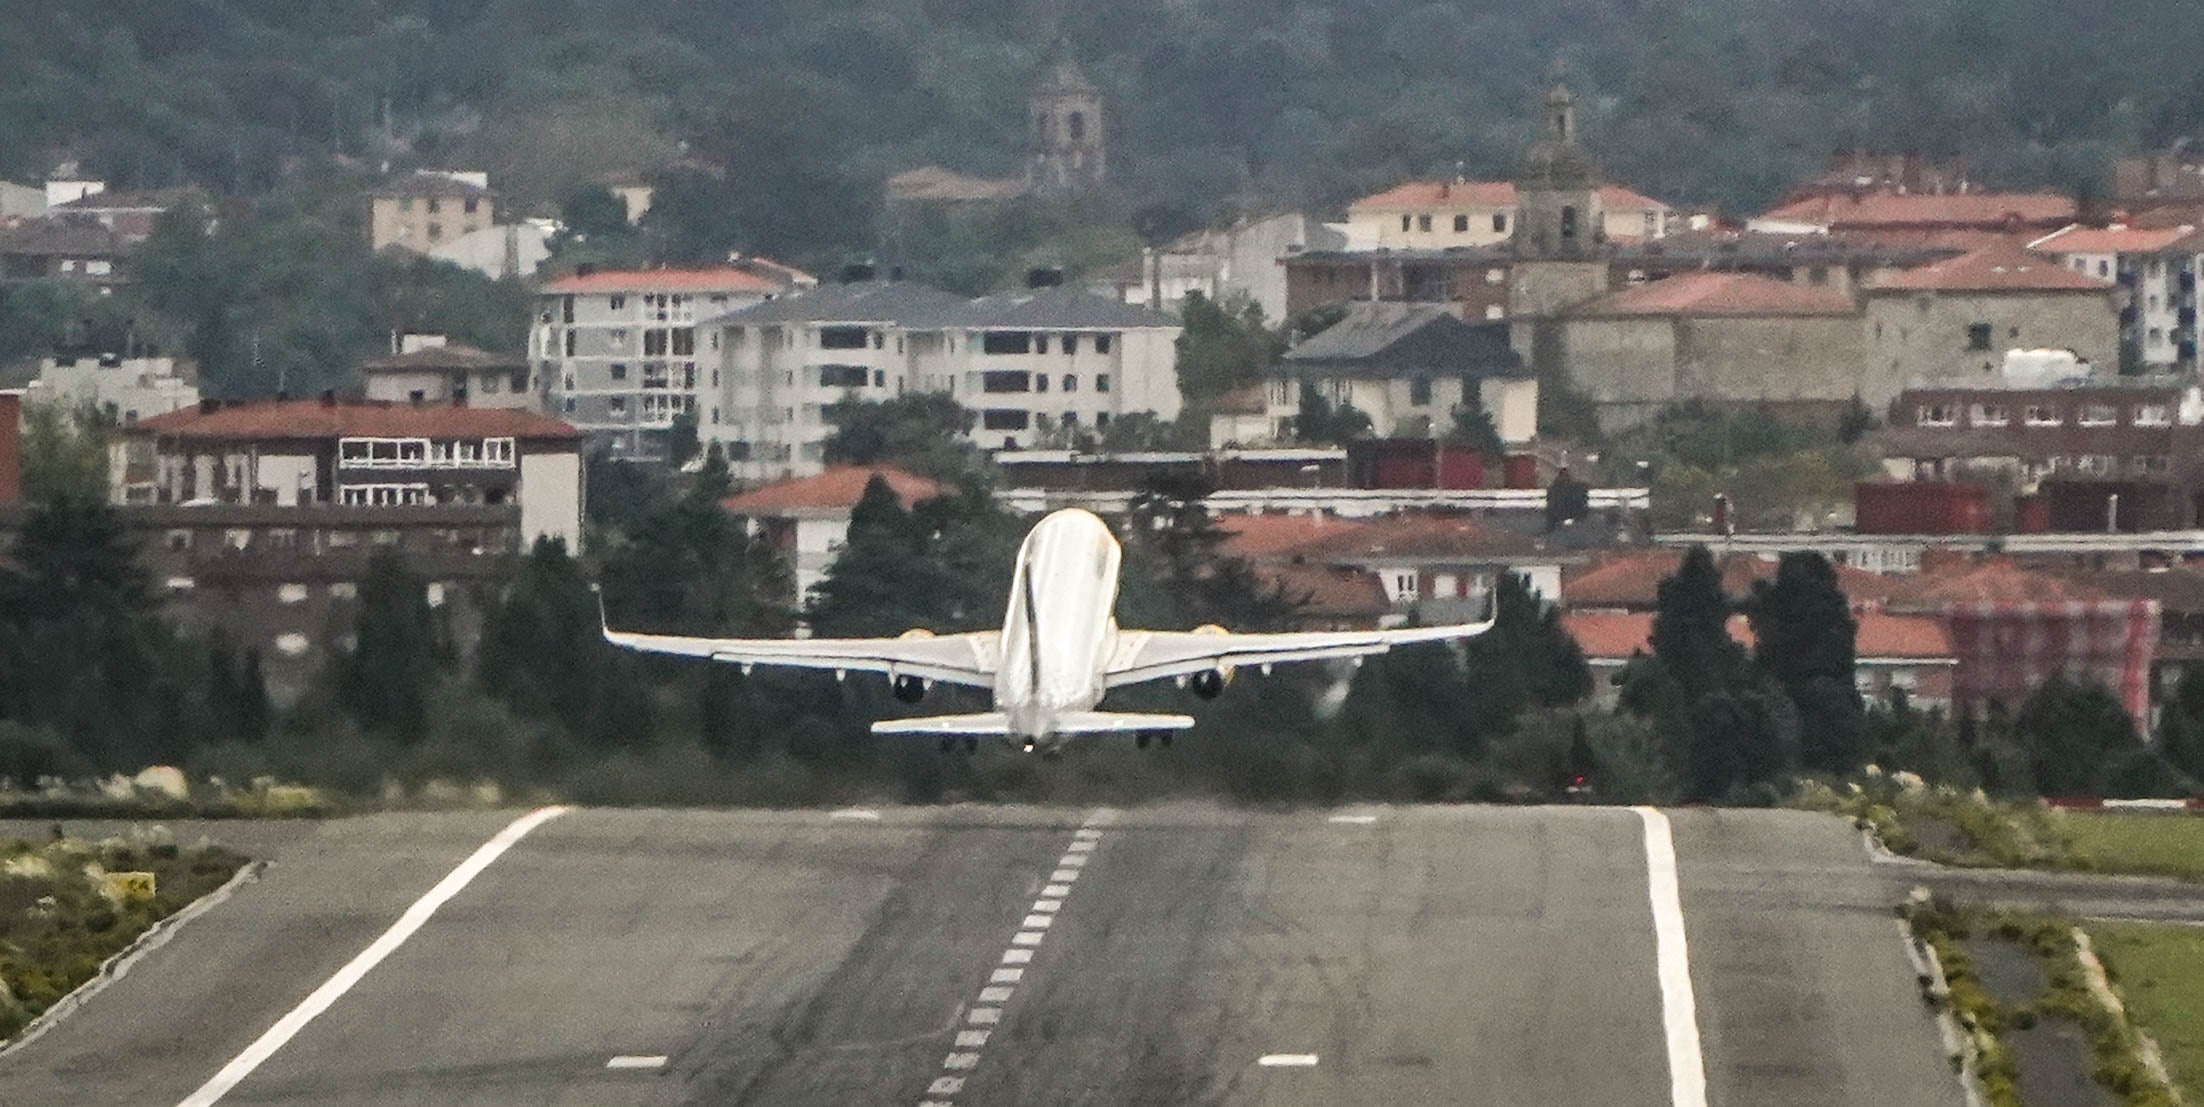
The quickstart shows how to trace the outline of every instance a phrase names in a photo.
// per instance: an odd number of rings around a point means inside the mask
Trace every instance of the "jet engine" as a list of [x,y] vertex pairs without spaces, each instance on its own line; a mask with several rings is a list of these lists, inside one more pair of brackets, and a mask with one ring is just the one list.
[[[1221,695],[1232,679],[1232,669],[1228,665],[1192,674],[1188,683],[1197,696],[1205,700],[1213,700]],[[1192,633],[1205,635],[1226,636],[1231,632],[1218,625],[1212,624],[1196,628]]]

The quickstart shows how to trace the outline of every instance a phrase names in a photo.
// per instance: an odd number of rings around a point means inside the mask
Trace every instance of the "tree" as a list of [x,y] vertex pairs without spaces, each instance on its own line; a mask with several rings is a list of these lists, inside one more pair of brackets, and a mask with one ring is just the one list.
[[942,392],[909,392],[883,402],[850,398],[828,405],[823,414],[835,428],[824,443],[824,458],[829,465],[874,465],[891,463],[920,474],[950,480],[980,470],[979,450],[967,440],[977,416]]
[[504,595],[487,617],[478,654],[478,671],[484,688],[523,715],[547,715],[580,740],[601,748],[649,731],[652,712],[634,658],[604,642],[597,598],[561,540],[539,537]]
[[1837,775],[1856,769],[1865,759],[1863,706],[1855,684],[1855,621],[1831,563],[1820,553],[1808,551],[1782,554],[1773,580],[1756,583],[1753,597],[1743,606],[1754,632],[1756,664],[1789,695],[1800,714],[1802,757],[1807,766]]
[[2077,682],[2058,674],[2045,681],[2025,700],[2013,720],[2014,735],[2027,754],[2036,787],[2043,796],[2100,795],[2113,761],[2140,748],[2134,723],[2118,699],[2100,684]]
[[1722,800],[1749,786],[1770,781],[1790,766],[1796,715],[1779,689],[1764,686],[1727,630],[1730,607],[1712,556],[1702,545],[1688,549],[1676,573],[1661,581],[1650,637],[1653,655],[1636,659],[1626,668],[1622,702],[1635,713],[1651,718],[1686,799]]
[[1577,702],[1591,691],[1591,675],[1581,648],[1561,624],[1559,608],[1531,589],[1528,579],[1514,572],[1502,572],[1495,584],[1493,626],[1483,634],[1467,640],[1463,646],[1467,689],[1476,702],[1477,731],[1489,735],[1511,732],[1516,716],[1527,707],[1560,707]]
[[567,233],[587,240],[626,236],[633,232],[628,220],[626,205],[608,190],[600,186],[587,186],[570,191],[561,202],[560,219]]
[[1180,389],[1190,403],[1203,404],[1239,388],[1262,382],[1264,373],[1287,348],[1283,336],[1266,327],[1261,307],[1244,297],[1218,303],[1196,292],[1188,294],[1181,306],[1182,333],[1175,342]]
[[808,619],[821,635],[856,636],[894,635],[913,628],[961,631],[999,622],[1001,598],[1009,592],[1009,567],[1017,540],[1013,523],[994,508],[984,494],[973,488],[922,502],[907,510],[884,480],[875,475],[853,509],[845,543],[813,593]]
[[1456,406],[1452,411],[1452,425],[1446,436],[1448,442],[1471,447],[1487,458],[1497,458],[1505,453],[1505,446],[1489,414],[1480,406],[1473,403]]
[[2197,782],[2204,782],[2204,670],[2191,668],[2176,685],[2173,701],[2166,706],[2160,732],[2160,749],[2165,758],[2176,768]]
[[104,500],[108,493],[108,438],[113,421],[90,407],[75,409],[54,402],[28,405],[22,412],[21,477],[23,497],[36,502],[67,498],[96,501]]
[[407,567],[401,555],[389,550],[379,550],[371,557],[359,587],[354,646],[339,658],[339,692],[341,700],[365,730],[406,741],[418,739],[426,729],[428,699],[441,667],[441,652],[435,637],[424,580]]
[[1301,386],[1299,408],[1294,425],[1296,437],[1304,442],[1339,445],[1368,434],[1372,426],[1370,418],[1350,403],[1335,406],[1323,396],[1313,384],[1304,381]]
[[779,600],[788,590],[783,565],[763,541],[748,535],[721,507],[724,473],[707,467],[681,496],[653,500],[623,530],[621,538],[604,558],[603,581],[606,609],[628,626],[661,633],[708,635],[772,635],[786,630],[788,612]]

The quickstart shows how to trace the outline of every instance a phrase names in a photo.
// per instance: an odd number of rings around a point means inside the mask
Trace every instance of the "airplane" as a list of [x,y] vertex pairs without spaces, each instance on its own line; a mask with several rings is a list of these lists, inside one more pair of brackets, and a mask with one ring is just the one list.
[[1212,625],[1185,632],[1121,629],[1113,617],[1122,551],[1108,524],[1088,511],[1064,508],[1041,519],[1021,542],[1002,630],[939,635],[917,628],[893,638],[825,639],[747,639],[674,636],[603,630],[606,641],[621,648],[740,664],[745,673],[759,665],[886,674],[897,700],[917,704],[935,682],[992,689],[995,711],[875,721],[872,733],[935,736],[946,753],[960,741],[969,752],[981,737],[999,737],[1026,752],[1056,752],[1070,735],[1133,733],[1141,749],[1195,725],[1188,715],[1109,712],[1094,710],[1110,688],[1169,678],[1206,700],[1220,696],[1237,667],[1256,666],[1267,674],[1275,664],[1382,654],[1397,645],[1468,638],[1490,629],[1491,622],[1387,630],[1240,634]]

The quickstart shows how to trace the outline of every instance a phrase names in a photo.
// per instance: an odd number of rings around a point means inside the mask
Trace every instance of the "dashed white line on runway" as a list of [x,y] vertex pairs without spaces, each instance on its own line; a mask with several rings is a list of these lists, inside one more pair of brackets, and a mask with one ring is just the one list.
[[1374,824],[1377,820],[1377,816],[1365,814],[1360,815],[1350,814],[1332,815],[1327,821],[1334,824],[1359,825],[1367,825]]
[[1287,1054],[1281,1053],[1264,1055],[1258,1059],[1257,1065],[1267,1067],[1313,1067],[1319,1063],[1318,1055],[1311,1053]]
[[615,1070],[646,1070],[662,1068],[668,1063],[667,1055],[618,1055],[607,1060],[605,1068]]
[[966,1074],[977,1067],[994,1028],[1002,1022],[1004,1006],[1012,999],[1030,964],[1081,873],[1104,836],[1100,827],[1113,819],[1114,811],[1097,810],[1079,827],[1041,892],[1015,932],[972,1007],[963,1013],[964,1028],[956,1030],[953,1049],[941,1063],[945,1074],[932,1081],[918,1107],[956,1107],[952,1098],[961,1092]]

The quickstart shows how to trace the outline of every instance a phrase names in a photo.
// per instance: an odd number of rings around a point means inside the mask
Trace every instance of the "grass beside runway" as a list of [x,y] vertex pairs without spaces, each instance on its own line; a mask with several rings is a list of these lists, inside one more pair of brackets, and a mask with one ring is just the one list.
[[2137,1024],[2158,1043],[2175,1081],[2191,1102],[2204,1102],[2204,928],[2158,924],[2090,923],[2084,926]]
[[2102,872],[2151,874],[2204,882],[2204,816],[2181,814],[2132,814],[2089,812],[2067,812],[2057,822],[2066,840],[2066,854],[2075,867]]
[[10,1037],[96,973],[104,961],[122,951],[155,924],[224,884],[247,862],[245,858],[215,846],[178,847],[159,829],[131,836],[94,841],[64,837],[45,842],[0,840],[0,1037]]

